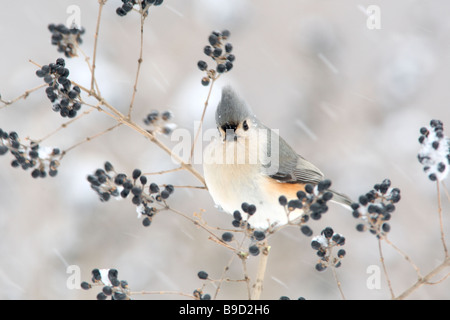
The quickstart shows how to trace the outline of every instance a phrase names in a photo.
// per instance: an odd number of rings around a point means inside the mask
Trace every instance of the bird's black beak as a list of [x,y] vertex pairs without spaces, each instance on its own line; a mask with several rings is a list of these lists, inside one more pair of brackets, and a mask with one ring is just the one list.
[[237,139],[236,131],[237,127],[237,125],[232,123],[228,123],[228,122],[221,126],[221,127],[225,134],[224,138],[224,142],[225,140],[232,141],[236,141]]

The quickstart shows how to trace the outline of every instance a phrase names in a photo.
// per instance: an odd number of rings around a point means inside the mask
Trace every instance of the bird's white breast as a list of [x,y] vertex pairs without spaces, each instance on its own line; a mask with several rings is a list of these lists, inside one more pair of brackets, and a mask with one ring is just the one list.
[[[211,142],[205,149],[203,164],[205,180],[209,191],[215,203],[219,206],[226,212],[231,214],[236,210],[240,210],[242,215],[245,219],[246,214],[242,212],[241,207],[243,202],[255,205],[257,209],[256,213],[248,219],[251,226],[258,229],[266,229],[272,224],[281,225],[286,224],[288,220],[284,207],[279,204],[278,199],[281,194],[271,191],[270,186],[271,179],[267,176],[263,175],[260,162],[251,160],[252,158],[248,154],[250,150],[248,140],[240,138],[236,141],[224,141],[217,139]],[[296,217],[290,216],[290,220]]]

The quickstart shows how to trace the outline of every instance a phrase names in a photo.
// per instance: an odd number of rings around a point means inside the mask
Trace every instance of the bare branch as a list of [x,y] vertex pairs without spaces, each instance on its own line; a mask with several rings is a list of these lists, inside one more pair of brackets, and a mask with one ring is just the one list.
[[81,141],[62,151],[61,155],[61,159],[70,151],[81,145],[85,143],[93,140],[103,135],[108,132],[109,132],[118,127],[122,124],[120,123],[118,123],[113,126],[96,134],[85,138]]
[[338,288],[341,296],[343,300],[347,300],[346,299],[343,292],[342,288],[341,283],[337,275],[336,269],[337,268],[333,265],[331,269],[332,269],[333,275],[336,281],[337,285]]
[[388,244],[401,255],[405,258],[404,259],[408,261],[412,266],[415,270],[417,274],[418,278],[420,278],[422,277],[420,271],[420,270],[418,267],[407,254],[400,249],[389,240],[388,240],[387,236],[383,236],[383,238],[382,239]]
[[[425,276],[417,281],[416,283],[406,290],[401,294],[394,299],[398,300],[402,300],[406,298],[416,290],[422,286],[426,284],[430,284],[430,280],[439,273],[445,269],[445,268],[450,267],[450,257],[447,257],[444,261],[429,273]],[[448,276],[448,273],[444,278],[445,280]]]
[[438,209],[440,228],[441,239],[443,246],[446,259],[449,255],[448,254],[448,250],[446,244],[445,235],[443,225],[442,209],[441,202],[440,189],[439,184],[439,180],[436,181],[437,191]]
[[[92,93],[94,92],[95,76],[96,62],[97,52],[98,38],[100,26],[102,10],[106,2],[106,0],[100,0],[98,2],[99,4],[99,8],[97,20],[96,29],[94,36],[94,44],[93,57],[91,73],[91,79],[90,92]],[[97,91],[97,94],[100,95],[100,91]]]
[[391,295],[392,300],[395,296],[387,270],[384,260],[384,257],[382,251],[381,243],[381,239],[378,239],[378,247],[380,256],[380,260],[383,268],[384,273],[386,277],[387,282]]
[[194,154],[195,145],[198,139],[204,120],[204,119],[209,102],[210,97],[215,81],[220,77],[220,73],[216,78],[213,78],[210,86],[206,100],[204,104],[204,106],[201,117],[199,126],[195,135],[195,137],[191,147],[191,152],[190,156],[189,163],[192,163],[192,159]]
[[1,102],[5,105],[1,106],[0,105],[0,109],[1,109],[13,104],[18,101],[22,99],[26,99],[29,95],[30,94],[44,87],[49,86],[45,83],[31,89],[25,91],[24,93],[17,97],[11,100],[4,100],[0,95],[0,102]]
[[258,270],[257,270],[255,282],[253,286],[253,290],[251,296],[251,300],[259,300],[263,289],[263,283],[267,265],[270,248],[268,244],[267,240],[268,239],[264,240],[261,252],[259,259]]
[[92,112],[96,108],[92,108],[90,109],[85,111],[81,114],[74,118],[60,125],[58,128],[51,132],[46,135],[40,139],[36,141],[34,141],[38,144],[47,139],[61,130],[68,127],[68,126],[76,121]]
[[140,73],[141,66],[143,61],[143,49],[144,41],[143,36],[144,28],[144,24],[146,16],[144,13],[147,8],[142,8],[141,6],[140,13],[140,49],[139,54],[138,63],[133,90],[132,96],[129,108],[127,117],[131,119],[131,115],[136,95],[138,82]]

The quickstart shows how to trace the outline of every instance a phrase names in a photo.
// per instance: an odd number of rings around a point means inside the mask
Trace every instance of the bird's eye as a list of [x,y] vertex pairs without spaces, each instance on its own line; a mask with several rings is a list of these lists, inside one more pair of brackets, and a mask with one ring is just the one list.
[[249,128],[249,127],[247,122],[246,119],[243,123],[243,128],[246,132]]

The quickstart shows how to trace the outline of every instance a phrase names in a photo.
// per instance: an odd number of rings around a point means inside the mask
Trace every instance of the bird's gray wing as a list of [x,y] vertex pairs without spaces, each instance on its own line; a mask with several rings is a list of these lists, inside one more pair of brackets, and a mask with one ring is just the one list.
[[[267,174],[268,176],[281,182],[292,183],[309,183],[316,184],[324,179],[324,175],[318,168],[295,152],[284,139],[280,137],[275,133],[271,132],[267,144],[269,149],[272,167],[271,166],[271,171],[267,170]],[[274,142],[278,142],[278,148],[274,147]]]
[[[301,156],[296,153],[281,137],[272,132],[271,137],[268,141],[268,147],[270,151],[271,162],[272,166],[266,169],[266,174],[270,177],[284,183],[298,183],[311,184],[315,185],[324,180],[324,175],[318,168]],[[345,195],[332,190],[328,190],[333,193],[333,201],[343,204],[345,207],[349,208],[352,203],[351,199]],[[271,146],[275,141],[278,141],[278,149]],[[275,158],[278,161],[277,166],[273,165]],[[272,170],[275,166],[276,170]]]
[[280,159],[280,163],[278,171],[276,173],[269,175],[272,178],[278,180],[282,182],[291,183],[307,183],[316,184],[323,180],[324,176],[320,170],[308,161],[300,156],[297,155],[297,159],[287,160]]

